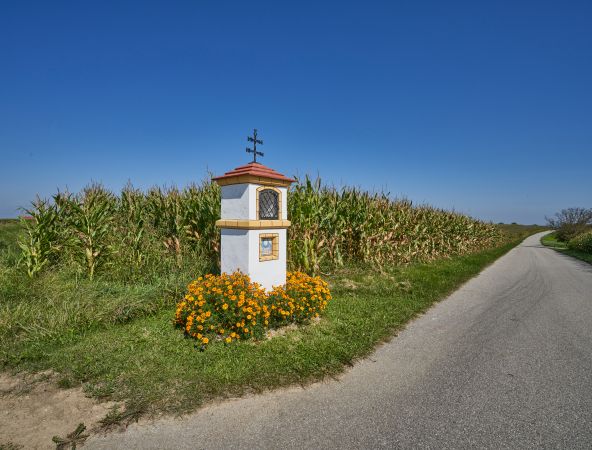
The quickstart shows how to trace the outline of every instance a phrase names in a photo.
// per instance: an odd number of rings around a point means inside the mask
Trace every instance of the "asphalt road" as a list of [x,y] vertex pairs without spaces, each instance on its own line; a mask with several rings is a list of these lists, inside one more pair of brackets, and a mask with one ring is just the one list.
[[409,325],[400,335],[381,347],[368,359],[357,364],[338,380],[225,402],[208,407],[182,419],[167,419],[131,426],[126,432],[91,438],[85,448],[97,449],[336,448],[592,448],[592,266],[540,246],[539,234],[529,238],[452,295]]

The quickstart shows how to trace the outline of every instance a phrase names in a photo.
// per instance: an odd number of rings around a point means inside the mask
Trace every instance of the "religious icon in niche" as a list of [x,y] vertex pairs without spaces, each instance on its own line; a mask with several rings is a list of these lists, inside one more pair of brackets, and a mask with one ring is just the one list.
[[279,194],[276,190],[270,189],[264,189],[259,192],[259,220],[277,220],[279,217]]
[[260,255],[264,257],[265,256],[271,256],[273,253],[273,239],[271,238],[262,238],[261,241],[261,250]]
[[260,234],[260,240],[259,257],[260,261],[275,260],[279,258],[279,234],[271,233]]

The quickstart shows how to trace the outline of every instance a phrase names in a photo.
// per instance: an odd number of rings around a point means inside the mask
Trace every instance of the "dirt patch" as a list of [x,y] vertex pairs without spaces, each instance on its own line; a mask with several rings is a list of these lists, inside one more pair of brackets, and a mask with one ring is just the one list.
[[5,373],[0,373],[0,446],[10,444],[17,448],[21,447],[27,449],[55,449],[56,445],[52,441],[52,437],[56,435],[63,437],[74,431],[79,423],[84,423],[89,430],[96,426],[99,420],[103,418],[114,404],[110,402],[100,403],[85,396],[82,388],[61,389],[57,384],[57,377],[52,372],[44,372],[33,375],[23,376],[15,376]]
[[359,285],[352,280],[347,279],[343,279],[342,281],[341,279],[341,286],[349,290],[357,290]]
[[298,329],[297,325],[295,324],[291,324],[286,326],[285,326],[278,329],[271,329],[266,332],[266,339],[271,339],[275,337],[281,336],[285,336],[289,331],[294,331]]
[[[283,327],[275,329],[271,329],[266,332],[266,339],[272,339],[276,337],[282,336],[286,336],[290,332],[298,330],[299,326],[296,324],[290,324]],[[321,317],[311,319],[308,325],[313,326],[318,325],[321,321]]]

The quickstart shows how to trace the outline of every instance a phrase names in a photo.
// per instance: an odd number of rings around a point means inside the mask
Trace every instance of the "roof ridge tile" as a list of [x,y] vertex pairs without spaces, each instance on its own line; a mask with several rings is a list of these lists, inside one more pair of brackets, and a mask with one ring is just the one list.
[[237,167],[221,176],[215,177],[212,180],[219,180],[237,177],[247,175],[258,176],[258,177],[284,181],[294,182],[295,180],[284,175],[258,162],[251,162],[247,164]]

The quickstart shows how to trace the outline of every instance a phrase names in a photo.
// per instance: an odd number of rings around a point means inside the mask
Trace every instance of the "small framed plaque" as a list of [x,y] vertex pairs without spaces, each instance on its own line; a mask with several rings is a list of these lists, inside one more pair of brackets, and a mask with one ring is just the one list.
[[260,234],[259,245],[259,260],[262,261],[274,260],[279,259],[279,234],[265,233]]

